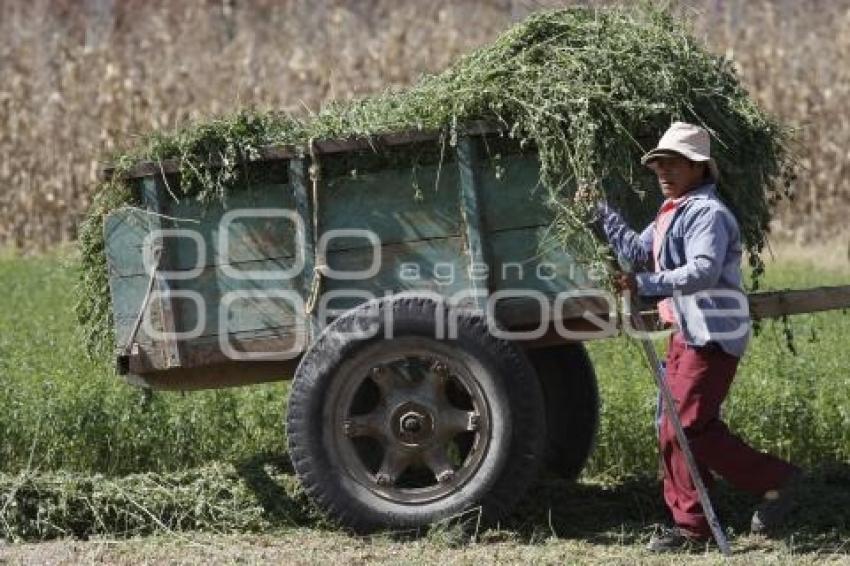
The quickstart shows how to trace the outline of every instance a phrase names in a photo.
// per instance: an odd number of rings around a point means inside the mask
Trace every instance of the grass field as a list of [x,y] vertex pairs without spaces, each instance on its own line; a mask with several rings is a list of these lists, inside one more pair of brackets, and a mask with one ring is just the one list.
[[[74,528],[51,525],[50,520],[88,522],[82,536],[109,537],[156,533],[169,535],[165,542],[92,543],[69,550],[64,546],[33,547],[33,552],[56,552],[69,562],[105,557],[120,562],[133,553],[155,562],[186,554],[200,560],[221,545],[243,548],[247,555],[285,559],[306,544],[313,558],[417,560],[418,553],[445,552],[460,563],[498,555],[505,560],[557,561],[569,557],[626,562],[646,558],[638,544],[648,537],[647,524],[665,519],[654,474],[657,465],[652,425],[655,391],[636,345],[620,339],[589,344],[602,389],[602,416],[597,447],[581,482],[574,486],[551,479],[542,483],[515,516],[499,530],[474,535],[440,525],[421,540],[403,543],[396,538],[362,539],[329,532],[308,508],[287,465],[280,460],[284,444],[282,425],[287,386],[279,384],[185,394],[157,393],[148,401],[112,374],[110,368],[88,359],[78,338],[71,309],[76,261],[71,253],[57,252],[46,256],[0,258],[0,452],[0,507],[7,513],[11,493],[26,493],[39,521],[23,527],[5,524],[6,536],[35,540],[75,534]],[[850,526],[850,358],[846,348],[850,319],[845,312],[795,316],[792,320],[796,356],[789,349],[782,324],[765,323],[744,360],[724,414],[734,429],[758,446],[814,469],[816,478],[806,495],[807,504],[786,537],[774,542],[739,536],[735,548],[779,562],[847,557]],[[848,270],[817,269],[799,260],[771,266],[766,283],[774,289],[848,283]],[[718,505],[729,529],[744,531],[753,500],[720,487]],[[207,538],[174,534],[198,529],[235,538]],[[205,508],[197,501],[212,501],[225,492],[228,503]],[[96,505],[112,514],[97,516],[80,507]],[[15,545],[8,556],[21,558],[26,549]],[[259,530],[281,535],[238,535]],[[137,498],[153,492],[152,505]],[[220,559],[228,562],[236,555],[225,552]],[[148,475],[124,477],[133,472],[152,472]]]
[[[0,377],[4,386],[0,390],[0,472],[14,473],[23,469],[95,472],[110,475],[191,468],[212,460],[234,460],[283,451],[283,419],[287,385],[281,383],[234,389],[185,393],[155,393],[147,403],[138,389],[125,385],[107,366],[88,358],[81,345],[71,310],[76,265],[72,255],[61,254],[0,260]],[[781,323],[767,322],[745,357],[725,414],[733,427],[759,446],[807,465],[828,461],[850,462],[850,357],[846,350],[850,317],[840,312],[795,316],[791,323],[797,356],[788,349]],[[597,448],[588,468],[589,475],[621,476],[651,470],[655,459],[652,424],[655,396],[651,378],[641,360],[639,346],[622,338],[589,344],[602,392],[602,418]],[[815,270],[803,264],[787,264],[769,271],[767,285],[778,288],[839,284],[849,279],[845,273]]]
[[278,384],[239,389],[190,393],[156,394],[146,403],[138,389],[126,385],[105,364],[89,359],[80,341],[72,311],[76,263],[66,254],[0,261],[0,313],[0,373],[4,386],[0,392],[0,471],[15,472],[24,469],[53,470],[58,469],[115,475],[138,471],[160,471],[194,467],[208,460],[246,457],[263,451],[280,452],[283,446],[282,427],[284,410],[285,386]]

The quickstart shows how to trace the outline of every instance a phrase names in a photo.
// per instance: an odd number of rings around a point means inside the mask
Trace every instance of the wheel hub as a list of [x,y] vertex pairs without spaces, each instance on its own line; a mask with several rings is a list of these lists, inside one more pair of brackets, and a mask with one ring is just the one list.
[[418,445],[427,441],[433,436],[434,428],[434,418],[431,412],[426,407],[414,402],[409,402],[401,405],[394,411],[391,420],[392,431],[395,437],[405,444],[414,445]]
[[401,418],[401,429],[408,434],[413,434],[417,433],[421,430],[422,426],[423,415],[415,413],[409,413]]

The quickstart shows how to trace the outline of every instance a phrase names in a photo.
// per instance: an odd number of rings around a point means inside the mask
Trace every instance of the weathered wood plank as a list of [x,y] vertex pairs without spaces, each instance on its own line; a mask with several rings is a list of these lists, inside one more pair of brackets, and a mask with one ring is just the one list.
[[[290,183],[297,213],[301,221],[303,236],[300,241],[303,266],[299,275],[299,289],[306,301],[312,293],[313,286],[320,284],[316,278],[321,276],[315,271],[316,261],[315,239],[314,235],[316,230],[314,212],[318,203],[312,202],[311,192],[311,180],[309,174],[309,167],[306,159],[292,159],[289,163],[289,169]],[[312,311],[306,312],[309,306],[305,304],[305,311],[307,331],[311,339],[315,337],[319,331],[317,318]]]
[[751,315],[753,319],[776,318],[781,316],[850,308],[850,285],[843,286],[824,287],[796,290],[770,291],[748,294]]
[[[382,147],[391,147],[438,139],[443,133],[438,130],[427,129],[415,131],[390,133],[373,136],[334,140],[335,139],[314,141],[314,152],[322,154],[340,153],[368,149],[378,150]],[[175,173],[179,172],[180,166],[179,160],[170,159],[159,162],[142,162],[130,169],[125,175],[128,179]],[[258,155],[251,162],[262,162],[297,158],[307,153],[306,149],[292,146],[266,146],[258,149]],[[486,121],[472,121],[460,129],[468,135],[483,135],[504,132],[505,128],[498,123]],[[110,179],[115,174],[115,167],[110,164],[101,169],[101,178]],[[213,159],[210,163],[214,166],[220,165],[220,160]]]
[[[344,229],[370,230],[378,236],[383,245],[460,235],[461,231],[461,218],[458,206],[458,173],[455,168],[427,165],[417,168],[415,173],[410,169],[388,169],[384,171],[328,179],[324,179],[321,193],[322,201],[319,211],[322,232]],[[332,250],[368,247],[368,242],[362,237],[341,236],[328,240],[327,249]]]
[[[278,329],[268,329],[262,332],[234,333],[226,336],[228,347],[238,353],[236,358],[221,345],[222,337],[213,336],[196,339],[183,345],[185,357],[184,369],[201,368],[223,364],[248,364],[259,362],[271,362],[271,359],[249,359],[254,355],[259,358],[277,358],[277,362],[290,363],[296,362],[301,357],[297,353],[305,341],[306,335],[306,327],[286,327]],[[142,375],[172,369],[168,367],[161,350],[154,345],[140,343],[129,359],[128,373]],[[192,384],[176,384],[178,389],[190,389],[195,388]]]
[[105,218],[104,227],[105,254],[110,278],[126,275],[137,275],[145,273],[143,262],[143,247],[145,239],[151,232],[149,215],[145,210],[133,208],[124,208],[112,212]]
[[578,264],[572,255],[559,244],[552,233],[551,226],[542,225],[492,232],[486,235],[490,244],[491,256],[489,265],[492,273],[490,279],[493,291],[516,290],[535,290],[550,295],[579,288],[594,288],[598,286],[590,276],[592,272]]
[[[172,175],[180,172],[180,161],[176,159],[168,159],[160,161],[141,161],[127,171],[123,178],[132,179],[153,176]],[[260,163],[272,161],[283,160],[299,157],[302,153],[299,149],[292,146],[282,145],[274,145],[257,148],[257,157],[250,160],[251,163]],[[109,164],[103,167],[100,175],[103,180],[110,180],[115,174],[116,170],[114,165]],[[213,158],[209,162],[214,168],[221,165],[221,159]]]
[[[167,367],[178,367],[182,364],[180,346],[174,336],[177,329],[175,306],[171,298],[172,285],[168,280],[158,276],[155,287],[159,292],[158,300],[151,302],[151,306],[159,310],[160,331],[164,334],[164,339],[160,341],[165,358]],[[142,191],[144,204],[153,214],[149,215],[149,225],[151,232],[155,233],[163,228],[162,215],[168,215],[168,209],[165,201],[166,197],[166,188],[163,183],[152,178],[142,180]],[[164,245],[163,239],[157,237],[153,246],[162,248],[159,271],[167,271],[171,269],[175,258],[168,247]],[[144,296],[141,301],[133,302],[141,306],[144,302]]]
[[[555,305],[554,296],[550,295],[546,304],[549,320],[585,320],[589,317],[599,317],[607,321],[612,310],[611,304],[599,295],[587,296],[571,298],[562,302],[557,313],[554,309]],[[535,327],[541,320],[541,304],[533,299],[521,297],[506,297],[494,303],[494,313],[500,322],[508,329]]]
[[[370,277],[356,280],[328,277],[323,281],[323,293],[349,291],[359,295],[335,300],[331,308],[350,308],[362,302],[367,293],[380,298],[384,293],[418,290],[449,297],[469,288],[468,264],[461,237],[454,237],[382,246],[377,257],[368,249],[331,251],[327,257],[329,267],[343,277],[368,269],[375,263],[378,269]],[[296,324],[303,315],[300,304],[274,295],[287,291],[296,292],[305,300],[307,291],[301,278],[281,279],[240,279],[224,274],[215,266],[205,268],[198,277],[172,282],[175,290],[199,293],[203,300],[205,322],[201,336],[216,335],[223,329],[229,332],[242,332]],[[144,294],[147,279],[145,275],[116,277],[112,278],[116,332],[119,340],[123,340],[131,327]],[[175,302],[179,332],[186,332],[194,328],[198,318],[197,307],[192,300],[180,299]],[[291,258],[240,263],[233,267],[241,271],[271,272],[291,269],[295,260]],[[220,305],[223,297],[234,292],[268,294],[268,299],[259,298],[234,304],[228,321],[221,321]],[[139,341],[150,342],[150,338],[141,333]]]
[[467,290],[469,286],[468,263],[462,238],[456,236],[381,246],[379,257],[375,258],[371,249],[358,249],[333,251],[328,254],[327,261],[330,269],[345,275],[366,270],[376,263],[375,273],[367,278],[348,280],[326,276],[323,287],[324,292],[338,294],[349,291],[362,296],[338,297],[330,306],[334,308],[351,308],[363,302],[366,296],[381,297],[386,293],[395,293],[411,291],[420,291],[450,297]]
[[[303,312],[297,299],[301,299],[300,279],[294,278],[275,278],[245,279],[222,273],[219,267],[211,266],[203,269],[198,276],[190,279],[170,281],[171,288],[178,298],[172,300],[175,319],[175,330],[182,333],[189,332],[197,327],[199,315],[197,303],[185,295],[197,293],[200,297],[204,321],[200,336],[214,335],[223,330],[231,332],[249,331],[294,324],[296,320]],[[124,343],[143,299],[148,279],[146,275],[135,275],[111,278],[114,320],[117,338],[120,344]],[[230,266],[239,271],[263,272],[268,273],[291,270],[295,259],[285,259],[245,262]],[[225,297],[234,301],[227,320],[222,320],[220,308]],[[142,342],[151,342],[151,338],[145,333],[143,324],[138,340]],[[151,321],[154,328],[159,329],[158,318]],[[287,292],[293,294],[292,300],[283,296]],[[255,295],[265,294],[267,298]]]
[[192,367],[139,371],[133,374],[128,374],[123,377],[129,384],[158,390],[187,391],[251,385],[267,382],[292,379],[299,359],[290,361],[232,361],[228,360],[217,362],[207,360],[204,364]]
[[[255,187],[251,190],[237,191],[227,197],[227,206],[217,202],[206,205],[192,201],[168,202],[170,218],[157,218],[158,229],[178,230],[165,238],[166,249],[170,252],[170,270],[187,271],[199,266],[210,266],[276,258],[292,258],[295,254],[296,224],[286,215],[295,209],[294,199],[289,184],[268,184]],[[140,210],[125,208],[113,212],[107,216],[105,227],[108,263],[111,274],[118,276],[144,274],[142,247],[145,238],[152,228],[150,214]],[[221,238],[224,232],[228,238]]]
[[547,208],[545,194],[547,189],[539,183],[539,165],[536,154],[524,155],[513,154],[500,157],[496,165],[492,156],[484,158],[475,169],[480,187],[479,192],[482,212],[487,231],[492,232],[524,227],[549,224],[553,216],[552,211]]
[[485,248],[485,243],[483,236],[485,229],[481,211],[480,196],[479,166],[481,155],[480,140],[468,136],[464,136],[459,139],[457,150],[457,159],[459,175],[461,196],[460,208],[464,224],[464,232],[469,263],[469,286],[475,297],[475,303],[479,309],[485,308],[487,296],[490,288],[489,275],[481,272],[481,267],[488,265],[489,250]]
[[[112,301],[112,313],[115,332],[116,346],[123,349],[128,343],[131,330],[140,310],[148,284],[148,278],[143,275],[126,278],[111,278],[109,282]],[[154,328],[161,329],[162,325],[159,319],[159,310],[149,303],[147,315],[150,319],[150,323]],[[143,323],[136,336],[135,341],[139,343],[150,343],[153,339],[147,334]]]
[[[390,244],[459,235],[461,222],[457,201],[458,172],[453,168],[444,167],[438,174],[436,166],[421,167],[417,175],[423,195],[419,200],[409,171],[391,170],[377,174],[367,174],[355,179],[346,178],[329,181],[323,188],[320,218],[323,231],[345,229],[371,230],[379,236],[382,244]],[[167,246],[176,248],[174,270],[188,270],[198,266],[218,265],[225,252],[229,263],[294,256],[295,225],[285,217],[244,216],[226,225],[229,245],[226,250],[219,249],[223,214],[239,209],[249,210],[260,208],[281,211],[298,211],[291,185],[266,185],[244,193],[238,192],[229,197],[227,208],[217,204],[203,205],[193,202],[174,204],[173,215],[179,218],[198,219],[199,223],[162,220],[163,227],[177,228],[196,233],[205,251],[205,258],[197,258],[199,244],[186,235],[167,238]],[[147,218],[144,212],[122,209],[107,216],[110,273],[121,276],[144,273],[141,248],[147,232]],[[369,247],[364,237],[341,236],[329,239],[328,250]]]

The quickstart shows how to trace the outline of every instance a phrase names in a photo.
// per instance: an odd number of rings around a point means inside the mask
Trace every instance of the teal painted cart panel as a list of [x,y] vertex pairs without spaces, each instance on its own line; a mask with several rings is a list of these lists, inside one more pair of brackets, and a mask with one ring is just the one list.
[[[418,169],[415,176],[408,170],[395,169],[351,176],[342,176],[326,180],[321,186],[319,197],[319,220],[320,232],[347,229],[370,230],[379,235],[382,243],[387,245],[460,235],[462,222],[458,201],[458,177],[455,168],[430,165]],[[348,249],[365,246],[363,238],[336,237],[329,241],[328,250]]]
[[[198,266],[213,266],[222,263],[232,264],[274,258],[291,258],[295,256],[295,236],[296,226],[290,218],[278,215],[281,210],[291,211],[294,207],[291,186],[267,184],[244,191],[235,191],[227,196],[226,206],[216,203],[205,205],[194,201],[166,202],[164,211],[159,219],[162,230],[180,232],[168,232],[166,245],[171,255],[170,269],[177,271],[190,270]],[[108,216],[105,228],[110,275],[137,275],[145,273],[141,250],[144,239],[150,232],[152,212],[128,207]],[[220,248],[222,229],[227,233],[225,249]],[[258,215],[263,209],[276,216]],[[204,249],[203,257],[199,257],[199,246]],[[224,217],[228,212],[232,215],[228,220]]]
[[[595,287],[593,282],[551,234],[552,211],[546,206],[546,190],[540,183],[536,153],[503,152],[493,155],[489,146],[479,138],[462,139],[441,161],[403,163],[396,158],[385,167],[375,166],[375,156],[354,153],[319,156],[319,178],[309,177],[309,156],[275,164],[281,178],[230,191],[222,203],[174,202],[160,176],[141,179],[138,185],[146,209],[126,208],[111,213],[105,221],[106,251],[118,347],[126,345],[150,281],[143,260],[143,245],[154,229],[168,230],[164,243],[168,293],[159,295],[148,308],[153,331],[171,327],[178,333],[194,331],[191,337],[170,344],[171,359],[181,360],[181,348],[217,340],[220,336],[257,337],[317,332],[325,322],[306,310],[311,291],[317,291],[317,304],[344,311],[368,299],[401,292],[425,292],[449,298],[467,297],[473,289],[487,293],[508,290],[532,290],[551,296],[568,289]],[[142,329],[134,340],[141,345],[159,342]],[[350,231],[370,231],[378,237],[377,247],[367,238]],[[372,269],[367,276],[349,280],[344,275]],[[327,267],[313,271],[323,258]],[[359,158],[369,165],[357,168]]]
[[507,229],[549,225],[552,218],[552,211],[546,206],[547,190],[539,181],[539,165],[536,158],[525,155],[511,155],[500,159],[498,163],[485,162],[477,166],[483,214],[486,232],[496,232]]

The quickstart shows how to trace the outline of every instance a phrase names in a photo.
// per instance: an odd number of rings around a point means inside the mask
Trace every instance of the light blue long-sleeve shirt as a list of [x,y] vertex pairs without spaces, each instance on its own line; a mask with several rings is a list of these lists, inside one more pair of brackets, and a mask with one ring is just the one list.
[[[677,208],[661,244],[658,258],[653,258],[654,221],[640,234],[628,227],[619,213],[606,205],[600,207],[602,227],[609,242],[617,254],[629,260],[636,269],[638,295],[650,297],[671,297],[677,324],[687,344],[701,346],[711,341],[718,343],[724,351],[741,358],[752,335],[747,296],[743,291],[741,266],[742,246],[739,226],[733,214],[719,198],[714,184],[704,184],[688,192],[686,200]],[[656,263],[661,270],[655,270]]]

